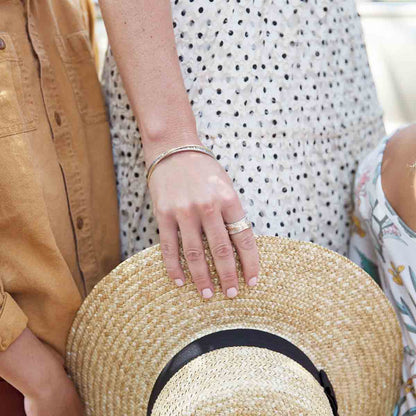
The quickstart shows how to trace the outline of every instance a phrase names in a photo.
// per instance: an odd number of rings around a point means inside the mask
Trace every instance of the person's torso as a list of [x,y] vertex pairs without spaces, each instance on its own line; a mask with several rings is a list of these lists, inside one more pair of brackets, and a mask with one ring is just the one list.
[[0,167],[2,200],[0,200],[0,223],[4,230],[2,253],[12,252],[21,240],[21,247],[28,246],[32,241],[31,253],[23,252],[18,264],[10,254],[7,258],[7,273],[3,270],[5,288],[18,298],[26,311],[32,308],[29,292],[33,289],[48,299],[61,291],[61,302],[73,305],[77,300],[72,282],[52,281],[54,276],[45,276],[44,280],[32,281],[24,275],[23,266],[28,272],[37,253],[52,264],[56,262],[57,253],[63,257],[81,297],[89,293],[93,286],[120,261],[117,200],[108,122],[90,44],[87,9],[83,0],[0,0],[0,144],[1,162]]
[[[298,0],[257,0],[249,2],[201,0],[197,2],[171,1],[174,32],[179,62],[189,100],[196,119],[198,134],[203,144],[211,148],[233,181],[245,209],[249,210],[255,232],[292,237],[317,242],[346,255],[349,236],[352,180],[358,160],[385,134],[382,115],[368,63],[358,14],[353,0],[341,2],[306,2]],[[145,170],[143,147],[139,145],[141,138],[113,55],[109,49],[104,66],[103,79],[111,119],[113,149],[116,165],[120,202],[123,257],[158,242],[158,232],[150,197],[144,180]]]
[[197,2],[176,0],[171,3],[177,50],[185,83],[201,133],[226,135],[228,130],[238,124],[245,126],[247,132],[254,130],[256,135],[285,132],[305,139],[312,134],[324,137],[332,137],[357,124],[369,124],[382,115],[368,65],[359,17],[353,0],[338,2],[327,1],[275,0],[256,0],[251,2],[202,0]]
[[416,232],[406,224],[391,205],[384,192],[382,183],[383,159],[386,147],[389,141],[400,129],[384,137],[360,163],[355,183],[355,190],[354,234],[350,250],[350,257],[375,278],[382,288],[396,312],[402,329],[404,351],[403,372],[403,384],[401,392],[401,396],[394,414],[398,416],[407,414],[416,404],[415,392],[416,320],[416,263],[414,256],[416,245]]

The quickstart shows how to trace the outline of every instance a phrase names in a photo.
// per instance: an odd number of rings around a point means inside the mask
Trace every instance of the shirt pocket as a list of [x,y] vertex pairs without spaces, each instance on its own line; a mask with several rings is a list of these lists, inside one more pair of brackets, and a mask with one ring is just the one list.
[[17,53],[17,47],[10,33],[0,32],[0,138],[25,132],[35,129],[35,120],[33,100],[30,91],[28,83],[28,74],[20,58]]
[[61,59],[72,87],[79,113],[84,123],[89,124],[93,124],[101,122],[107,119],[105,107],[100,82],[99,82],[93,55],[90,44],[87,30],[82,30],[65,36],[61,35],[56,35],[56,42]]

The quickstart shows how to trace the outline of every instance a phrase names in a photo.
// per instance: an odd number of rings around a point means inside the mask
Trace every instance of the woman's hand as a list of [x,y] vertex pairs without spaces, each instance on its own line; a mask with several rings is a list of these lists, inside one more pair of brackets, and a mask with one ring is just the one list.
[[231,180],[221,165],[208,155],[192,151],[185,151],[168,156],[157,165],[150,179],[149,184],[153,205],[159,228],[161,250],[169,277],[180,287],[184,284],[185,278],[179,259],[178,227],[180,232],[184,254],[195,285],[203,298],[211,298],[214,290],[203,249],[202,232],[206,235],[219,277],[224,294],[231,298],[238,294],[238,283],[236,266],[231,243],[234,243],[242,265],[245,281],[250,286],[257,284],[259,269],[259,256],[253,232],[251,228],[230,236],[224,224],[241,220],[246,215]]

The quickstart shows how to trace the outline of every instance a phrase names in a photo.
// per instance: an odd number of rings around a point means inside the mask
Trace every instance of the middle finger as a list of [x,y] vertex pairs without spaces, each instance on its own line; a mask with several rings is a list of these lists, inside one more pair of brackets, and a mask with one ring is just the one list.
[[205,232],[214,261],[216,269],[218,273],[224,295],[230,298],[234,298],[238,293],[238,278],[235,260],[231,241],[223,220],[220,208],[218,206],[218,209],[214,208],[211,210],[205,210],[204,215],[201,215],[204,232]]

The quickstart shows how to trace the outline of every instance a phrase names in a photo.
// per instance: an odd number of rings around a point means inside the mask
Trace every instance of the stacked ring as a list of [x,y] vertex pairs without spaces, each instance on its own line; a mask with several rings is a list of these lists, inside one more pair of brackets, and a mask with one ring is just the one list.
[[227,230],[230,235],[238,233],[243,231],[252,227],[252,223],[248,220],[247,216],[244,216],[243,218],[235,222],[231,223],[225,223],[226,228]]

